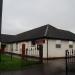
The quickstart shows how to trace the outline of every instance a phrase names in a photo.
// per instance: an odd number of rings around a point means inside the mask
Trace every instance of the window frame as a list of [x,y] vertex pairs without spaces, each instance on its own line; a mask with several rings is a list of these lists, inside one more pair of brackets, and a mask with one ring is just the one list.
[[61,48],[61,44],[56,44],[56,48]]
[[16,43],[16,51],[18,51],[18,43]]
[[73,48],[73,45],[69,44],[69,48]]
[[61,40],[56,40],[56,48],[61,48]]
[[69,41],[69,48],[73,48],[73,41]]

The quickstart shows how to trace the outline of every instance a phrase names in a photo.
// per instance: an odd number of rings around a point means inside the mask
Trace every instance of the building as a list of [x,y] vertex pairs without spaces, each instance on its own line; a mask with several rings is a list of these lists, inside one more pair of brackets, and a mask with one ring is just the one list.
[[59,29],[52,26],[48,24],[43,26],[42,26],[38,28],[33,29],[29,31],[25,32],[15,35],[10,35],[2,34],[1,37],[2,46],[5,45],[6,45],[5,47],[5,51],[7,52],[11,52],[15,54],[23,54],[29,56],[35,57],[39,57],[39,56],[45,59],[52,58],[66,57],[65,56],[65,50],[70,49],[70,50],[75,49],[75,34],[69,31]]

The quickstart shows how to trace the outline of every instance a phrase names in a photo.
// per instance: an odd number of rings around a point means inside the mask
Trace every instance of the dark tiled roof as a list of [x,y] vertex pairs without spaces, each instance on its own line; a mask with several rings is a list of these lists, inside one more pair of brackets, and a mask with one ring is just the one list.
[[48,24],[43,26],[42,26],[31,30],[26,32],[21,33],[16,35],[6,35],[2,34],[2,42],[17,42],[27,40],[32,40],[42,38],[56,39],[66,40],[75,41],[75,34],[69,31],[59,29],[52,26]]
[[18,37],[18,41],[27,40],[31,40],[41,38],[45,37],[44,36],[44,32],[45,34],[46,28],[48,26],[41,26],[43,27],[36,28],[26,32],[18,34],[17,37]]
[[52,27],[48,26],[48,31],[46,36],[49,38],[57,39],[66,40],[71,40],[71,41],[75,40],[75,34],[69,31],[59,29],[55,28],[50,28]]
[[1,34],[1,38],[0,41],[4,43],[14,42],[16,39],[15,40],[16,36],[17,35],[13,35]]

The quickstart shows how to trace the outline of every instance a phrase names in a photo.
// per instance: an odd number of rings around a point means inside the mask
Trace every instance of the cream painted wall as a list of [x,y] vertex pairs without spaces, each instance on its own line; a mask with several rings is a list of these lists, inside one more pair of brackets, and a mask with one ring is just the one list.
[[75,51],[75,42],[73,42],[73,48]]
[[[65,50],[70,49],[68,50],[72,49],[71,50],[73,49],[69,48],[69,41],[61,41],[61,48],[56,48],[56,41],[58,40],[53,40],[49,39],[48,42],[48,55],[49,59],[51,57],[64,57],[65,55]],[[16,49],[17,47],[16,48],[16,43],[13,43],[13,53],[22,54],[22,44],[25,44],[26,45],[26,49],[28,49],[27,55],[39,57],[39,50],[37,50],[37,44],[33,46],[31,45],[31,41],[27,41],[29,42],[19,42],[18,45],[18,49]],[[43,57],[46,58],[47,58],[47,39],[45,39],[45,43],[43,45]],[[11,48],[12,44],[7,44],[6,48],[5,49],[6,51],[11,52]],[[75,42],[73,42],[73,48],[75,51]],[[32,49],[32,50],[31,51],[31,49]]]
[[[71,50],[72,50],[72,48],[70,48],[69,47],[69,41],[61,41],[61,48],[56,48],[56,40],[48,40],[48,57],[64,57],[65,55],[65,50],[68,50],[66,49]],[[74,50],[75,49],[75,42],[73,42],[74,44],[73,45],[74,47],[73,47]]]
[[19,49],[18,46],[20,44],[16,43],[18,44],[14,43],[13,44],[13,53],[15,53],[20,54],[20,50],[17,49]]
[[[37,49],[37,45],[32,46],[31,43],[31,41],[27,41],[29,42],[19,42],[18,45],[18,49],[16,49],[16,43],[13,44],[13,53],[22,54],[22,44],[25,44],[25,48],[28,49],[27,54],[28,55],[33,56],[37,56],[38,58],[39,54],[39,51]],[[32,49],[32,50],[31,51],[31,49]],[[17,51],[16,52],[16,50],[17,50]]]
[[[28,49],[27,54],[27,55],[39,57],[39,50],[37,50],[37,44],[33,46],[31,45],[31,41],[27,41],[29,42],[22,42],[18,43],[18,51],[16,51],[16,44],[14,42],[13,47],[13,52],[16,53],[21,54],[22,52],[22,44],[25,44],[27,49]],[[47,41],[45,39],[45,43],[43,45],[43,57],[47,57]],[[32,50],[31,51],[31,49],[32,49]]]
[[0,50],[1,48],[1,41],[0,43]]
[[5,50],[7,52],[11,52],[11,44],[7,44]]
[[47,56],[47,39],[45,39],[45,43],[43,45],[43,57],[46,58]]

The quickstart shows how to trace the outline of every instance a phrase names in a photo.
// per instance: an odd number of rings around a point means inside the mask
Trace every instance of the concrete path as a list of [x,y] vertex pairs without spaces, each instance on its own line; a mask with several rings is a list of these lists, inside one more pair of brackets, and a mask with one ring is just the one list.
[[[44,64],[40,65],[33,66],[24,70],[17,71],[5,72],[0,72],[0,75],[65,75],[65,60],[50,60],[52,61],[48,61],[48,63],[45,62]],[[69,75],[75,75],[75,73],[73,73],[69,72]]]

